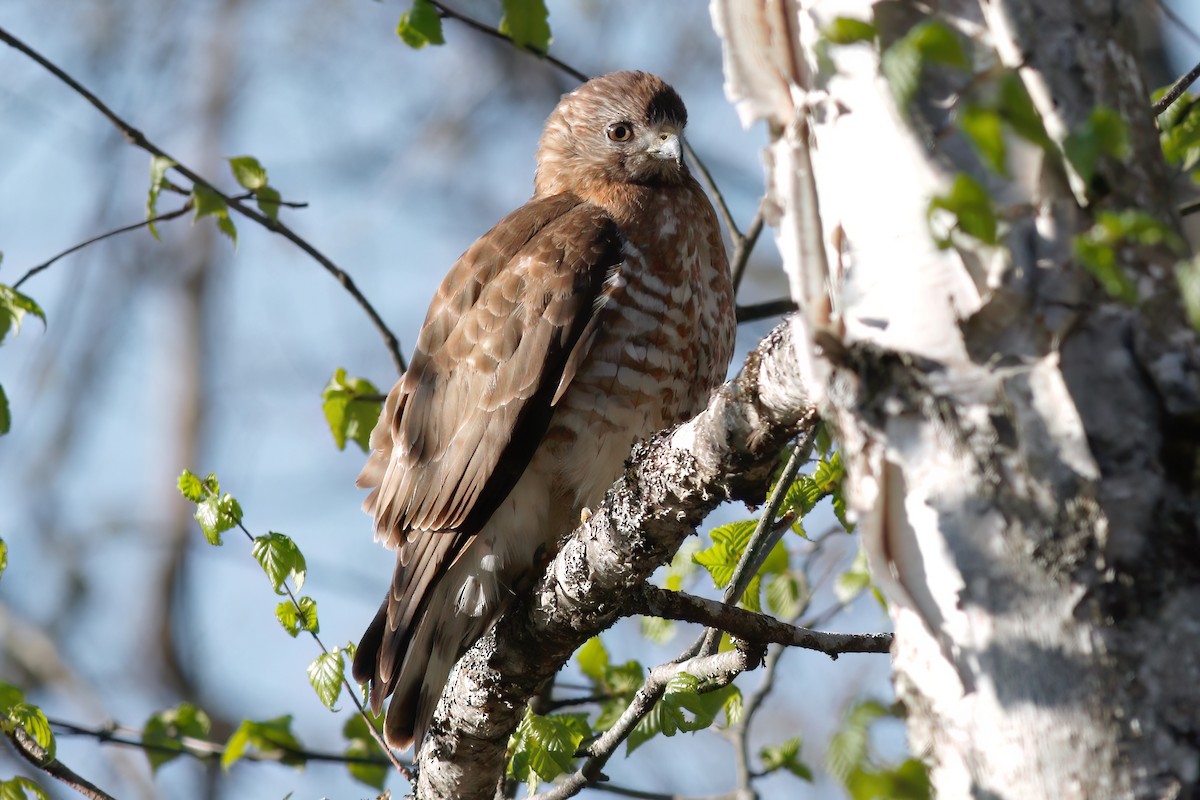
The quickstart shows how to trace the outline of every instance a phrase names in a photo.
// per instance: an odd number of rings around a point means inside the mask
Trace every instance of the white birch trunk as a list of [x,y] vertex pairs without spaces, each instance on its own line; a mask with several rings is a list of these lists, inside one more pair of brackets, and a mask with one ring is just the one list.
[[[931,763],[934,787],[941,797],[1034,798],[1187,797],[1200,792],[1200,507],[1197,501],[1200,386],[1196,340],[1177,302],[1172,253],[1164,246],[1120,247],[1120,266],[1138,285],[1138,305],[1113,301],[1072,259],[1072,237],[1090,228],[1099,210],[1140,209],[1177,231],[1145,88],[1134,59],[1131,12],[1113,0],[954,0],[930,4],[849,0],[712,0],[713,21],[725,43],[727,90],[746,123],[765,118],[772,138],[765,157],[778,241],[801,314],[797,319],[803,377],[824,416],[838,432],[848,470],[847,496],[895,625],[894,663],[897,692],[908,708],[910,744]],[[964,98],[1006,66],[1017,70],[1053,143],[1050,156],[1009,139],[1010,180],[987,172],[956,125]],[[927,64],[914,100],[902,111],[880,69],[880,52],[930,17],[954,31],[972,63],[968,71]],[[948,194],[959,171],[987,186],[1002,221],[998,248],[955,233],[954,247],[938,249],[927,214],[931,198]],[[1101,158],[1090,181],[1061,159],[1064,140],[1101,104],[1116,111],[1128,128],[1129,159]],[[821,33],[840,15],[874,23],[877,42],[833,47]]]

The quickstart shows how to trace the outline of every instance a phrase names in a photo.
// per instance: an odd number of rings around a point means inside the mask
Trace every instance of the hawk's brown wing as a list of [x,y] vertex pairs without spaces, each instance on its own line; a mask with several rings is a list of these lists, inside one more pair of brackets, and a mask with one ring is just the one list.
[[398,563],[389,596],[362,640],[353,668],[357,680],[373,679],[372,699],[376,707],[395,685],[398,669],[432,586],[508,494],[527,466],[547,429],[554,403],[581,360],[595,331],[594,321],[606,297],[606,283],[622,262],[622,240],[615,224],[604,211],[566,194],[527,203],[478,240],[455,264],[436,293],[419,337],[410,368],[391,391],[370,441],[373,452],[359,478],[359,486],[375,487],[363,505],[376,521],[376,537],[398,550]]
[[616,226],[602,210],[565,195],[530,202],[504,219],[474,244],[451,269],[435,296],[420,334],[410,368],[392,390],[371,439],[372,455],[359,480],[360,485],[375,486],[363,507],[375,517],[377,537],[402,550],[406,531],[477,531],[520,477],[548,425],[552,404],[573,351],[599,307],[605,280],[621,261],[621,240]]

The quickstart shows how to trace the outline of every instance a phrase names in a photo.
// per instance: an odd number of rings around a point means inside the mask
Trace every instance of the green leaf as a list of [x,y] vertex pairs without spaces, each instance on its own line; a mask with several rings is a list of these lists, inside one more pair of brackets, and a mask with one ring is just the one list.
[[270,531],[267,535],[257,537],[253,540],[252,554],[262,567],[277,594],[284,594],[283,585],[288,578],[292,578],[297,592],[302,588],[306,574],[306,560],[294,541],[284,534]]
[[48,796],[40,786],[33,780],[22,776],[18,776],[6,781],[0,781],[0,800],[50,800]]
[[295,637],[302,631],[319,633],[319,626],[316,603],[311,597],[303,596],[298,599],[299,606],[289,598],[278,604],[276,610],[276,617],[290,636]]
[[836,452],[828,459],[823,459],[819,461],[816,469],[813,474],[813,479],[824,497],[834,493],[841,485],[845,476],[845,470],[840,452]]
[[[197,503],[203,500],[206,495],[205,483],[196,475],[185,469],[178,479],[177,486],[183,496],[191,502]],[[215,475],[210,473],[209,477],[212,481],[216,481]]]
[[241,507],[231,495],[225,494],[220,497],[212,497],[197,504],[194,516],[210,545],[221,546],[221,534],[235,527],[241,520]]
[[844,45],[862,42],[873,42],[877,35],[877,28],[871,23],[863,20],[847,17],[836,17],[833,22],[822,31],[823,36],[833,44]]
[[1185,310],[1192,325],[1196,330],[1200,330],[1200,262],[1195,258],[1180,261],[1176,266],[1176,277],[1180,287],[1181,296]]
[[240,506],[230,494],[221,495],[219,484],[214,473],[209,473],[207,477],[201,480],[188,470],[184,470],[177,482],[178,487],[185,498],[196,504],[195,518],[200,525],[208,542],[216,547],[222,545],[221,534],[241,523],[242,513]]
[[[1195,96],[1188,92],[1178,98],[1174,104],[1158,117],[1158,124],[1160,132],[1160,142],[1165,159],[1170,163],[1185,171],[1191,170],[1200,160],[1200,104]],[[1163,89],[1154,93],[1159,97],[1167,90]]]
[[931,794],[927,773],[923,765],[914,759],[909,759],[898,765],[879,764],[871,752],[870,739],[870,727],[880,719],[900,717],[898,706],[888,707],[873,700],[865,700],[853,706],[848,710],[842,727],[831,739],[827,753],[827,769],[845,788],[850,797],[860,800],[872,800],[876,798],[888,798],[896,800],[928,800]]
[[645,670],[639,662],[631,660],[624,664],[607,667],[599,687],[613,698],[603,704],[594,724],[595,730],[607,730],[617,721],[644,682]]
[[816,450],[819,455],[823,457],[828,456],[833,446],[832,437],[828,425],[823,422],[818,425],[815,443]]
[[307,668],[307,672],[310,683],[321,701],[330,710],[334,710],[334,706],[340,696],[342,687],[343,667],[343,653],[339,647],[317,657]]
[[1128,131],[1125,123],[1114,109],[1102,106],[1092,109],[1087,120],[1067,136],[1063,144],[1064,154],[1086,184],[1090,184],[1093,178],[1100,159],[1107,156],[1121,162],[1128,157],[1130,149]]
[[794,619],[803,609],[806,599],[803,587],[799,579],[794,574],[786,573],[772,576],[767,583],[767,608],[775,616],[784,620]]
[[[931,200],[927,214],[932,219],[936,211],[941,210],[948,212],[956,219],[954,228],[986,244],[995,244],[997,239],[997,220],[991,199],[981,185],[965,173],[957,173],[949,195],[935,197]],[[952,235],[942,237],[935,234],[935,239],[939,247],[944,249],[953,245]]]
[[0,283],[0,343],[4,340],[10,331],[15,335],[19,334],[24,317],[29,313],[40,319],[45,327],[46,319],[44,312],[33,299],[9,286]]
[[8,560],[8,550],[6,542],[0,537],[0,576],[2,576],[7,566]]
[[0,386],[0,435],[4,435],[10,432],[11,428],[11,413],[8,398],[2,386]]
[[397,35],[409,46],[415,49],[420,49],[427,45],[441,45],[445,43],[441,18],[436,8],[427,0],[414,0],[411,9],[401,15],[397,28]]
[[583,674],[599,686],[604,680],[605,673],[609,665],[609,656],[606,648],[600,637],[596,636],[588,640],[576,653],[575,657]]
[[7,715],[8,721],[13,725],[20,728],[42,748],[45,752],[42,763],[46,764],[54,760],[56,749],[55,737],[48,721],[41,709],[31,704],[23,702],[18,702],[8,708]]
[[[157,203],[159,195],[166,182],[166,172],[175,165],[174,161],[164,156],[152,155],[151,159],[150,174],[151,178],[147,203],[147,219],[152,218],[157,215]],[[156,238],[160,238],[155,226],[152,222],[148,227],[149,231]]]
[[194,223],[206,216],[215,216],[217,223],[218,229],[232,239],[235,245],[237,240],[236,229],[229,216],[227,203],[221,195],[206,185],[202,184],[194,184],[191,196],[194,210]]
[[693,732],[709,728],[714,724],[716,716],[722,711],[726,712],[727,724],[732,724],[734,717],[740,716],[742,706],[740,692],[736,687],[731,685],[701,694],[699,678],[681,672],[670,679],[661,698],[648,715],[641,720],[627,740],[627,756],[642,744],[660,733],[666,736],[672,736],[679,732]]
[[263,214],[273,221],[277,220],[279,212],[281,199],[280,193],[272,187],[268,186],[264,186],[255,192],[255,198],[257,206]]
[[759,753],[759,757],[763,764],[764,773],[770,773],[783,769],[810,783],[813,781],[813,775],[810,768],[799,759],[801,741],[800,737],[793,737],[779,745],[763,747]]
[[208,215],[220,216],[228,214],[228,208],[225,199],[215,191],[206,185],[202,184],[197,184],[193,187],[192,196],[194,207],[194,218],[196,221]]
[[676,630],[675,624],[670,620],[649,616],[640,616],[639,621],[642,635],[650,641],[659,644],[664,644],[670,641]]
[[389,775],[388,763],[382,751],[368,730],[367,723],[361,714],[353,714],[343,728],[343,736],[347,739],[348,745],[344,755],[355,758],[376,758],[379,764],[348,763],[347,768],[353,778],[382,791]]
[[[728,523],[710,531],[712,546],[695,554],[692,559],[709,572],[716,588],[724,588],[729,585],[735,570],[758,523],[753,520]],[[756,575],[747,585],[740,602],[747,609],[757,612],[761,611],[761,574],[779,574],[788,568],[788,553],[782,543],[776,543],[764,560]]]
[[1088,272],[1094,276],[1111,296],[1129,304],[1135,304],[1138,300],[1137,288],[1122,266],[1118,251],[1126,246],[1167,247],[1177,254],[1182,254],[1186,248],[1184,242],[1168,227],[1149,214],[1134,209],[1120,212],[1100,212],[1092,229],[1074,238],[1074,248],[1076,257]]
[[369,452],[370,435],[382,412],[382,403],[374,399],[363,399],[367,397],[378,397],[379,391],[371,382],[361,378],[348,378],[344,368],[338,368],[322,392],[322,407],[339,451],[344,448],[348,439],[357,443],[364,452]]
[[847,604],[870,585],[870,575],[865,550],[860,550],[848,569],[837,577],[834,584],[834,593],[840,603]]
[[1007,155],[1001,116],[997,111],[972,104],[965,104],[958,114],[958,126],[972,143],[983,161],[995,172],[1000,175],[1007,175]]
[[581,742],[592,733],[585,714],[558,714],[543,716],[527,712],[510,741],[508,775],[515,780],[533,783],[532,779],[535,775],[538,779],[549,781],[574,769],[575,755]]
[[240,156],[228,159],[233,175],[238,183],[245,189],[256,192],[269,184],[267,172],[257,159],[251,156]]
[[9,710],[14,707],[24,702],[25,696],[23,690],[11,684],[0,680],[0,719],[7,719]]
[[1034,105],[1022,80],[1016,70],[1005,70],[1000,76],[998,82],[998,93],[995,109],[1016,134],[1037,146],[1046,149],[1052,145],[1039,112]]
[[292,715],[285,715],[280,717],[260,722],[248,720],[244,720],[233,733],[227,742],[221,761],[222,767],[226,770],[252,750],[268,757],[276,758],[282,763],[298,767],[304,763],[304,758],[297,753],[304,749],[291,731]]
[[931,20],[917,24],[903,37],[897,40],[882,53],[880,69],[889,85],[898,108],[904,111],[915,96],[925,65],[937,64],[966,69],[971,65],[959,38],[941,22]]
[[188,703],[182,703],[175,708],[155,713],[144,723],[141,740],[153,771],[176,758],[184,752],[183,737],[202,739],[207,739],[211,729],[210,719],[205,712]]
[[510,37],[517,47],[529,47],[541,53],[546,53],[551,40],[551,33],[548,21],[548,11],[545,0],[503,0],[504,14],[499,25],[500,32]]
[[716,588],[722,589],[729,585],[735,568],[757,525],[753,519],[729,523],[715,528],[710,532],[711,546],[694,554],[693,560],[708,571]]

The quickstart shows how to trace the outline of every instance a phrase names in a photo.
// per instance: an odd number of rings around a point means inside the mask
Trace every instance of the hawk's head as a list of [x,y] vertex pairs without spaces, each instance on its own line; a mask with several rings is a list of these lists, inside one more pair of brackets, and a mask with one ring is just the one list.
[[682,160],[681,135],[687,120],[687,112],[681,99],[674,89],[656,76],[643,72],[628,71],[609,74],[592,80],[565,96],[548,119],[539,147],[535,188],[537,196],[547,196],[564,192],[587,193],[587,189],[614,183],[629,183],[651,185],[680,183],[688,174]]

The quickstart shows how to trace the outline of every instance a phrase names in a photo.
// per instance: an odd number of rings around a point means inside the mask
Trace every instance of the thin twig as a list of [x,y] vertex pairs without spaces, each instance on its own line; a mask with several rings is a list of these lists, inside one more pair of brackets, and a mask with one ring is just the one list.
[[[381,732],[377,730],[358,695],[358,689],[352,685],[346,677],[343,669],[341,676],[342,684],[365,723],[373,738],[379,745],[395,769],[408,780],[412,782],[412,774],[408,767],[401,762],[387,743]],[[299,608],[299,602],[288,583],[284,580],[282,587],[295,607]],[[325,655],[329,655],[329,651],[315,631],[307,631]],[[236,525],[246,536],[253,545],[255,538],[239,519]]]
[[741,648],[680,663],[671,662],[654,668],[619,719],[586,749],[589,756],[579,770],[563,779],[551,790],[535,795],[532,800],[564,800],[577,794],[584,788],[604,779],[601,770],[621,743],[626,740],[637,725],[654,707],[664,693],[671,678],[683,673],[699,677],[706,684],[702,692],[727,685],[743,672],[756,666],[762,653],[751,653]]
[[114,797],[76,773],[56,758],[48,758],[49,753],[45,750],[21,728],[15,728],[7,737],[20,756],[37,768],[69,786],[82,795],[93,800],[116,800]]
[[355,300],[368,316],[381,336],[399,372],[405,371],[406,363],[400,351],[398,340],[348,274],[285,224],[249,207],[235,197],[224,193],[211,183],[148,140],[144,134],[115,113],[94,94],[62,70],[5,29],[0,26],[0,40],[29,57],[81,96],[109,120],[132,145],[161,158],[169,159],[174,164],[173,169],[194,183],[205,187],[223,199],[229,207],[271,231],[282,235],[314,259],[332,275]]
[[753,779],[758,776],[751,765],[749,726],[765,699],[773,689],[779,661],[784,651],[783,646],[776,646],[768,649],[763,665],[761,683],[744,700],[742,716],[734,725],[730,726],[730,732],[735,744],[735,757],[740,789],[750,792]]
[[145,219],[139,222],[121,227],[96,236],[75,245],[55,255],[46,261],[31,268],[18,280],[13,284],[13,288],[17,289],[30,278],[47,269],[60,259],[79,251],[91,245],[115,236],[126,233],[161,222],[171,220],[182,216],[191,210],[193,204],[189,201],[176,210]]
[[702,160],[698,158],[688,142],[684,138],[683,143],[684,152],[692,161],[702,181],[716,200],[718,209],[724,221],[736,250],[742,243],[745,237],[740,230],[726,201],[707,167]]
[[739,290],[751,254],[763,229],[765,216],[764,207],[766,202],[765,198],[760,203],[755,215],[746,231],[739,240],[735,240],[733,254],[730,260],[730,266],[735,294]]
[[[803,464],[807,461],[815,440],[815,426],[793,449],[789,458],[767,500],[766,506],[724,592],[723,599],[726,604],[735,605],[758,572],[770,551],[782,537],[789,525],[776,525],[776,519],[787,492]],[[711,627],[704,635],[700,653],[714,653],[719,643],[719,631]]]
[[638,591],[638,612],[667,619],[697,623],[728,632],[737,639],[757,645],[778,644],[818,651],[834,659],[844,653],[888,653],[893,636],[889,633],[846,634],[818,631],[780,621],[770,616],[749,611],[730,604],[680,592],[667,590],[645,583]]
[[1195,200],[1181,206],[1178,210],[1180,217],[1185,216],[1200,212],[1200,200]]
[[766,301],[761,303],[742,305],[737,305],[735,309],[736,319],[739,324],[785,315],[797,311],[799,307],[795,301],[789,298],[783,298],[778,300]]
[[1155,116],[1161,115],[1181,96],[1188,87],[1200,77],[1200,62],[1173,84],[1160,100],[1153,105],[1152,109]]
[[507,42],[512,45],[548,62],[563,72],[582,82],[586,82],[589,78],[586,74],[541,50],[531,45],[517,45],[509,35],[505,34],[498,29],[457,11],[436,0],[430,0],[431,5],[437,10],[442,18],[448,18],[456,20],[477,31],[491,37]]
[[[56,729],[59,736],[70,735],[91,737],[104,744],[112,744],[136,748],[141,750],[189,756],[198,760],[211,760],[221,757],[227,748],[224,744],[194,737],[181,736],[172,740],[173,744],[162,744],[142,741],[143,732],[135,729],[112,725],[100,727],[90,727],[51,718],[48,722]],[[367,756],[355,756],[293,748],[283,744],[275,743],[283,754],[308,761],[365,765],[372,766],[387,766],[389,762],[382,758]],[[281,756],[247,750],[241,758],[253,761],[278,761]]]

